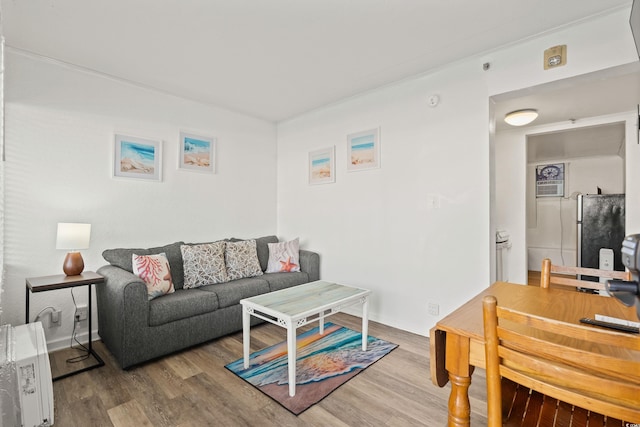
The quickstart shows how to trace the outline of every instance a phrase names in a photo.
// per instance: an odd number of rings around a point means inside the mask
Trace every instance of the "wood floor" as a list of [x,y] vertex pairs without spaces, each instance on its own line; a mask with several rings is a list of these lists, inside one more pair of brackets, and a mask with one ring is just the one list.
[[[429,372],[429,344],[427,338],[370,321],[368,334],[399,344],[398,348],[335,391],[323,400],[298,416],[292,414],[277,403],[223,367],[242,356],[242,333],[237,333],[125,371],[121,370],[101,342],[95,341],[94,348],[106,362],[105,366],[54,382],[55,426],[178,426],[182,427],[219,426],[445,426],[447,419],[447,403],[450,386],[439,388],[431,383]],[[484,371],[477,369],[469,392],[472,410],[471,425],[486,425],[486,396]],[[287,339],[285,329],[269,324],[264,324],[252,329],[252,352]],[[74,355],[75,349],[51,353],[52,372],[55,377],[69,365],[65,360]],[[340,312],[329,320],[360,331],[360,319]]]

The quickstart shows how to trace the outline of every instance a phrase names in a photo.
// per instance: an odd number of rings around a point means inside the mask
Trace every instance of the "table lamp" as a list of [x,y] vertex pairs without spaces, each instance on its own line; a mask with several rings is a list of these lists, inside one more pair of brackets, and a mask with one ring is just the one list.
[[79,249],[88,249],[90,240],[91,224],[75,223],[58,223],[57,228],[57,232],[56,249],[66,249],[70,250],[66,256],[63,265],[63,271],[68,276],[79,275],[84,270],[84,263],[81,255]]

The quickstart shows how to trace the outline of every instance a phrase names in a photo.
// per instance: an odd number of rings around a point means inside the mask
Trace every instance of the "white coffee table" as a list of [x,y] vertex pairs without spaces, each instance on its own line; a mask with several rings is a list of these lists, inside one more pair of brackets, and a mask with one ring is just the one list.
[[250,315],[287,329],[289,395],[294,397],[296,382],[296,329],[302,325],[318,320],[320,333],[324,334],[324,318],[341,311],[345,307],[358,303],[362,304],[362,348],[365,352],[367,348],[368,326],[368,297],[372,291],[323,281],[316,281],[305,284],[245,299],[240,301],[243,311],[243,341],[244,369],[249,368],[250,340]]

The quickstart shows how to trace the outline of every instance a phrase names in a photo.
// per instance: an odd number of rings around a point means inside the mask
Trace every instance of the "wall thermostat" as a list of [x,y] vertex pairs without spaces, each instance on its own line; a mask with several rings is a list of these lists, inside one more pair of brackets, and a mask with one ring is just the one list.
[[428,98],[428,102],[429,106],[434,107],[438,105],[440,100],[438,95],[432,95]]

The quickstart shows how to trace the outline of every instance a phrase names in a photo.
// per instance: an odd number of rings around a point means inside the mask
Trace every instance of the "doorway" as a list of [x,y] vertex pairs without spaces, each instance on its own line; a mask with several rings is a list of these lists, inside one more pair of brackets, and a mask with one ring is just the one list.
[[[526,142],[527,163],[526,212],[527,229],[526,234],[528,272],[540,271],[542,259],[550,258],[554,264],[569,266],[578,266],[578,249],[577,216],[579,195],[612,194],[625,194],[625,122],[616,122],[599,125],[539,134],[528,135]],[[561,180],[545,181],[544,171],[561,171]],[[546,182],[556,182],[563,181],[549,191]]]
[[[529,240],[534,239],[527,231],[533,221],[538,221],[538,211],[533,208],[529,192],[535,195],[534,165],[556,162],[569,162],[569,187],[573,176],[575,163],[586,162],[589,157],[617,155],[587,152],[577,155],[570,144],[558,144],[557,139],[565,137],[583,142],[614,125],[626,141],[620,145],[621,150],[613,163],[620,162],[623,167],[612,167],[622,171],[623,190],[626,194],[626,233],[640,233],[640,189],[640,169],[632,166],[640,163],[640,150],[637,107],[640,102],[640,63],[629,64],[502,94],[492,96],[490,102],[495,132],[491,136],[493,156],[491,166],[492,181],[491,188],[492,199],[491,230],[494,239],[496,230],[504,230],[509,234],[511,246],[503,260],[510,282],[527,283],[529,267],[540,270],[540,254],[529,255]],[[559,261],[564,256],[566,264],[576,259],[572,226],[565,226],[554,245],[546,244],[546,248],[555,248]],[[537,108],[541,116],[532,124],[517,128],[507,126],[503,120],[506,113],[523,108]],[[575,202],[570,196],[579,189],[566,188],[562,201],[555,199],[558,225],[561,211],[563,215],[562,225],[573,216]],[[553,139],[541,148],[528,142],[538,136]],[[587,192],[598,191],[595,183],[580,191]],[[587,143],[581,148],[598,149],[598,144]],[[496,258],[494,254],[492,261],[493,280],[495,278]],[[602,171],[608,168],[597,163],[593,168]],[[531,242],[533,247],[543,247],[542,243]],[[562,210],[557,206],[562,202]],[[495,255],[495,245],[491,250]],[[544,157],[539,153],[547,153]]]

